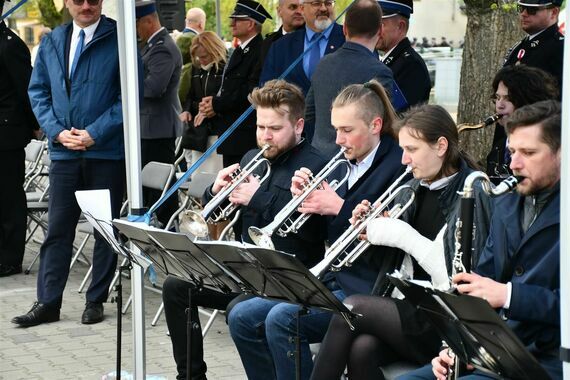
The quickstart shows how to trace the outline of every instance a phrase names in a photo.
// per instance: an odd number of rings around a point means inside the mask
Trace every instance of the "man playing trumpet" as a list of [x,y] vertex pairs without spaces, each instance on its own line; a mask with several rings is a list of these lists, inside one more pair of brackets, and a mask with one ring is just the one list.
[[[332,122],[337,134],[336,143],[345,149],[345,158],[353,161],[351,173],[346,184],[338,189],[338,194],[327,184],[323,182],[323,189],[316,190],[308,197],[299,211],[305,213],[328,215],[328,239],[333,242],[349,225],[348,220],[354,207],[364,199],[376,199],[399,175],[403,169],[400,163],[401,151],[396,142],[392,128],[395,113],[383,88],[377,81],[367,83],[347,86],[337,97],[332,105]],[[258,298],[254,298],[235,305],[228,315],[228,325],[249,379],[295,379],[295,337],[297,330],[297,314],[300,306]],[[350,272],[325,281],[337,298],[341,299],[355,292],[369,292],[382,265],[382,257],[363,257],[365,264],[355,264]],[[308,379],[313,366],[308,343],[320,342],[326,331],[332,313],[311,308],[300,320],[301,360],[301,378]],[[303,169],[296,171],[291,184],[291,191],[296,195],[301,194],[309,177],[308,173],[318,172],[302,164]]]
[[[271,171],[268,178],[262,183],[252,174],[230,194],[229,201],[241,207],[242,211],[241,223],[243,234],[235,237],[249,243],[253,243],[247,234],[248,227],[253,226],[262,227],[270,223],[275,216],[291,199],[290,182],[295,169],[308,165],[313,171],[319,171],[326,163],[316,150],[301,137],[304,125],[303,113],[304,109],[304,98],[299,88],[282,80],[274,80],[266,83],[262,88],[255,88],[249,97],[257,112],[257,143],[259,147],[269,146],[262,155],[271,162]],[[192,302],[191,315],[193,324],[191,361],[192,379],[205,379],[206,365],[203,359],[202,335],[198,316],[197,305],[217,309],[225,309],[229,303],[237,294],[228,295],[205,289],[201,290],[193,289],[191,284],[174,277],[167,277],[163,287],[163,296],[165,315],[173,346],[174,357],[177,364],[178,379],[185,379],[187,370],[186,355],[186,322],[185,311],[188,307],[188,291],[192,288]],[[324,232],[321,219],[315,218],[304,225],[298,234],[274,238],[275,249],[294,254],[308,267],[313,265],[322,257],[324,250]],[[214,183],[205,191],[204,199],[209,200],[231,182],[231,175],[240,165],[244,167],[261,150],[255,149],[245,154],[240,164],[234,164],[220,171]],[[263,175],[261,171],[253,174]]]

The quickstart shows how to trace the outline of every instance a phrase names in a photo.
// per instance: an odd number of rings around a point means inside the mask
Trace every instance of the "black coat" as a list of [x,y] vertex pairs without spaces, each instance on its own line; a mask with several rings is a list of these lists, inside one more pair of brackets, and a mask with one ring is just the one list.
[[[259,78],[255,73],[255,66],[258,62],[263,38],[258,33],[247,45],[244,50],[237,47],[227,63],[220,95],[213,98],[213,111],[221,117],[216,123],[216,133],[221,136],[250,105],[247,96],[258,84]],[[255,132],[256,124],[255,112],[252,112],[240,125],[217,149],[218,153],[232,155],[242,155],[256,146]]]
[[393,50],[383,61],[392,71],[396,82],[402,91],[410,107],[414,105],[428,102],[431,88],[431,83],[427,67],[424,61],[411,45],[408,38],[404,38]]
[[30,52],[24,42],[1,21],[0,26],[0,150],[11,150],[24,148],[29,142],[32,137],[32,131],[40,128],[33,113],[28,96],[27,90],[32,70]]
[[[554,24],[540,33],[540,34],[531,40],[527,37],[512,47],[508,52],[505,58],[504,66],[516,64],[519,62],[523,64],[541,69],[549,73],[555,77],[561,89],[562,81],[563,55],[564,37],[558,30],[558,25]],[[523,55],[520,59],[518,55]]]
[[[271,162],[271,172],[269,178],[263,182],[246,207],[242,208],[243,241],[253,243],[248,234],[249,226],[263,227],[272,222],[278,213],[292,198],[290,188],[294,171],[302,167],[307,167],[314,173],[318,173],[326,163],[325,159],[320,155],[318,151],[305,140]],[[324,251],[325,223],[322,217],[312,215],[296,235],[292,233],[285,238],[274,235],[272,239],[277,250],[293,254],[309,268],[322,259]],[[258,153],[260,149],[254,149],[245,154],[240,164],[242,168]],[[211,200],[211,187],[206,190],[204,201]],[[265,169],[265,164],[263,168],[254,173],[262,176]]]
[[255,71],[255,75],[260,76],[263,68],[263,64],[267,55],[272,44],[283,36],[284,36],[283,31],[281,26],[277,31],[267,34],[264,39],[262,43],[260,55],[259,59],[256,65]]

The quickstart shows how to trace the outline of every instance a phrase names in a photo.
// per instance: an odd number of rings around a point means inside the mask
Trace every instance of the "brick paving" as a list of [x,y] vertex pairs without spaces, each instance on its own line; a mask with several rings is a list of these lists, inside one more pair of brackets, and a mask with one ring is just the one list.
[[[27,312],[35,299],[36,291],[36,276],[38,268],[37,262],[29,275],[22,274],[0,279],[0,379],[10,380],[23,379],[87,379],[100,380],[103,375],[115,370],[116,350],[116,303],[105,303],[105,321],[94,325],[81,325],[80,320],[85,304],[84,294],[79,294],[77,290],[88,268],[84,263],[78,263],[72,268],[64,295],[60,321],[29,328],[19,328],[9,322],[13,317]],[[155,327],[151,326],[151,322],[160,304],[160,295],[146,291],[145,295],[146,325],[146,376],[155,375],[162,379],[176,379],[176,374],[171,345],[163,315]],[[205,359],[208,366],[208,378],[224,380],[246,378],[243,368],[223,317],[218,317],[206,337],[204,343]],[[123,328],[122,369],[133,373],[131,309],[123,317]],[[33,242],[28,248],[24,260],[25,267],[30,263],[39,246]],[[125,303],[130,293],[130,281],[124,278],[123,283]]]

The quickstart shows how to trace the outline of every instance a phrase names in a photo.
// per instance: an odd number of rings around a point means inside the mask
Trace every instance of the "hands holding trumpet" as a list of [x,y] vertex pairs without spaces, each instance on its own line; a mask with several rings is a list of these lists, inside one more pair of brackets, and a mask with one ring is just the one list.
[[[246,180],[239,184],[230,195],[228,199],[231,203],[244,206],[248,206],[251,199],[257,190],[259,189],[260,183],[259,179],[253,175],[249,175]],[[228,186],[236,180],[240,165],[236,163],[219,171],[215,181],[212,187],[212,194],[215,195],[227,186]]]
[[[298,209],[300,213],[308,214],[329,215],[335,216],[338,215],[344,203],[344,201],[326,181],[323,181],[319,189],[315,190],[306,198]],[[301,195],[309,185],[313,179],[312,172],[307,168],[303,167],[295,171],[294,175],[291,182],[291,192],[293,197]]]

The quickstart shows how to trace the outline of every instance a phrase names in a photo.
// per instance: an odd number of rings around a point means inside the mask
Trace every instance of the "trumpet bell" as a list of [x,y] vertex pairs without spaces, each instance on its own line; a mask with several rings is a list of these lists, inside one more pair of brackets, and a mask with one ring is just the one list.
[[204,238],[208,236],[209,232],[207,223],[204,219],[201,214],[191,210],[185,210],[180,217],[179,225],[180,231],[191,234],[199,238]]
[[248,228],[248,233],[254,244],[260,247],[274,250],[275,248],[270,235],[260,228],[253,226]]

